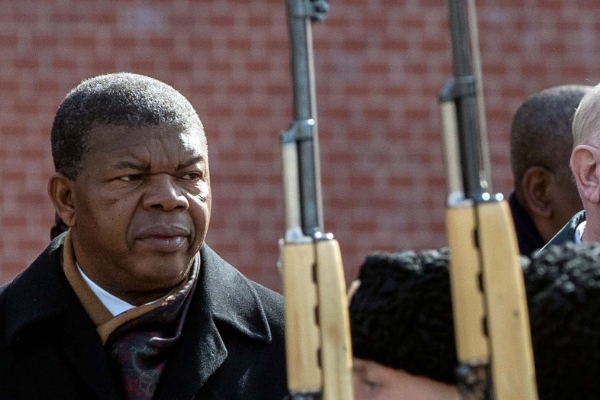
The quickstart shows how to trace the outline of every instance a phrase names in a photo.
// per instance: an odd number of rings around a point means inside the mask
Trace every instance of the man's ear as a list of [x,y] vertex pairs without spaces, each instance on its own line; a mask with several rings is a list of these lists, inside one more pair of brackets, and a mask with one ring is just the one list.
[[523,205],[534,215],[546,218],[550,218],[552,214],[552,186],[554,183],[554,177],[550,171],[543,167],[539,166],[534,166],[527,169],[522,177],[521,186],[521,190],[525,204]]
[[75,208],[74,203],[74,181],[60,173],[56,173],[50,177],[48,184],[48,194],[54,206],[56,212],[65,224],[70,227],[74,226],[76,222]]
[[600,150],[592,146],[586,145],[578,145],[573,150],[570,161],[570,165],[576,181],[582,199],[594,204],[600,204],[600,185],[599,154]]

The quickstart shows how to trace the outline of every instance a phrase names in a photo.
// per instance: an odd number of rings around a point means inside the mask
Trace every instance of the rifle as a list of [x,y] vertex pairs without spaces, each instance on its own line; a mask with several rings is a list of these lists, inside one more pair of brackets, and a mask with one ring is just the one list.
[[[468,36],[469,24],[464,0],[449,0],[449,14],[453,59],[454,77],[449,80],[440,93],[444,136],[444,148],[448,187],[446,221],[451,260],[450,272],[458,359],[460,364],[457,373],[459,391],[466,399],[525,400],[536,400],[537,394],[527,306],[515,230],[507,203],[501,195],[487,192],[487,183],[480,167],[481,155],[478,119],[477,87],[478,83],[473,73],[471,50],[476,57],[478,49],[471,46],[475,38]],[[471,17],[475,15],[473,0],[467,0]],[[476,22],[471,18],[471,29]]]
[[280,261],[285,299],[285,320],[288,385],[292,400],[352,400],[351,369],[352,362],[348,312],[343,269],[339,245],[331,233],[324,233],[323,224],[317,125],[311,25],[312,21],[323,21],[328,11],[328,3],[324,0],[287,0],[286,7],[289,31],[293,92],[294,120],[290,129],[281,135],[286,229],[285,238],[280,241],[281,256]]

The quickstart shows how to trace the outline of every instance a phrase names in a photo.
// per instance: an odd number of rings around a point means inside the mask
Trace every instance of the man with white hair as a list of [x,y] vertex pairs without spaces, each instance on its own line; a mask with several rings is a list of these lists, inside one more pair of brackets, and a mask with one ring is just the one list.
[[579,243],[600,242],[600,85],[597,85],[594,89],[583,97],[576,111],[573,122],[573,148],[570,160],[570,165],[582,202],[584,210],[576,214],[545,246],[556,245],[569,241]]

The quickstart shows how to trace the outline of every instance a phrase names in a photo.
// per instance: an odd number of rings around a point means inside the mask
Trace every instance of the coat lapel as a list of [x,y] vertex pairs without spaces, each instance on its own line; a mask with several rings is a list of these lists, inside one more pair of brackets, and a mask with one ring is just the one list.
[[61,345],[67,357],[81,377],[94,391],[99,399],[117,399],[115,383],[110,373],[102,344],[93,324],[80,303],[65,277],[61,267],[62,237],[53,242],[26,271],[16,278],[7,290],[6,325],[6,340],[9,345],[19,337],[23,331],[36,322],[44,320],[54,321],[50,326],[59,331],[57,337],[61,338]]
[[99,399],[106,400],[118,399],[116,384],[110,370],[104,348],[91,320],[85,312],[81,305],[72,308],[65,315],[62,345],[65,352],[70,361],[83,379],[93,390]]
[[200,251],[201,259],[199,282],[193,297],[180,340],[165,368],[157,393],[157,399],[172,400],[188,399],[196,395],[211,376],[215,373],[228,357],[227,344],[223,340],[219,332],[218,324],[226,324],[240,333],[240,340],[254,340],[265,343],[271,343],[271,334],[261,302],[256,292],[248,280],[238,271],[222,259],[205,244]]
[[[179,400],[192,398],[226,359],[228,354],[225,346],[212,319],[202,315],[200,319],[198,313],[202,313],[201,306],[196,303],[191,305],[188,312],[186,324],[179,342],[166,364],[156,395],[157,399]],[[187,322],[195,321],[191,324]]]

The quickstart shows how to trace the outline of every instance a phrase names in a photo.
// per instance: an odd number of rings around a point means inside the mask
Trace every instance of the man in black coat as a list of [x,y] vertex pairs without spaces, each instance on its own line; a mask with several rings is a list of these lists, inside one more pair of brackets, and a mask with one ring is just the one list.
[[563,85],[544,90],[529,97],[519,108],[514,115],[511,128],[510,147],[511,165],[515,188],[509,197],[509,203],[516,230],[520,254],[528,256],[545,245],[565,224],[575,214],[582,209],[582,203],[569,166],[569,160],[573,146],[572,123],[576,108],[584,95],[592,91],[593,87],[584,85]]
[[0,399],[281,399],[287,394],[283,332],[283,309],[281,296],[245,278],[204,243],[210,217],[211,197],[206,137],[200,120],[190,103],[172,87],[151,78],[133,74],[121,73],[101,76],[84,81],[68,94],[57,112],[52,129],[52,150],[56,173],[49,179],[48,192],[57,214],[69,230],[57,237],[29,268],[0,290]]

